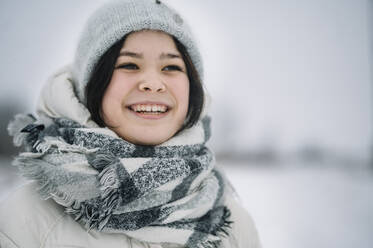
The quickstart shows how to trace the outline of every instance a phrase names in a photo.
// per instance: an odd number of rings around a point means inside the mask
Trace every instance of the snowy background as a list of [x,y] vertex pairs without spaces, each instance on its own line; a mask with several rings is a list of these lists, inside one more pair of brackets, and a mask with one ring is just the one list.
[[[373,1],[367,0],[202,0],[164,0],[181,12],[190,24],[200,45],[205,67],[205,83],[212,97],[211,112],[213,120],[213,134],[210,145],[217,154],[219,163],[224,168],[256,223],[264,247],[270,248],[345,247],[373,247],[373,165],[372,161],[373,65]],[[33,112],[39,92],[47,77],[61,66],[71,62],[79,34],[87,18],[104,0],[66,0],[62,1],[24,0],[1,0],[0,8],[0,201],[23,182],[10,165],[11,158],[16,153],[6,132],[6,125],[15,112]]]

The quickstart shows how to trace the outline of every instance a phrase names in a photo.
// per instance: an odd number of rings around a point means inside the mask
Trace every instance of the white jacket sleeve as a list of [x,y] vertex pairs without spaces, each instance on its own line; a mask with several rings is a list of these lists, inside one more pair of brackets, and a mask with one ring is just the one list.
[[0,247],[3,248],[20,248],[15,244],[16,243],[12,240],[5,234],[0,231]]
[[29,187],[22,186],[3,201],[0,203],[0,247],[17,247],[21,248],[25,247],[34,248],[39,248],[44,237],[43,236],[41,230],[46,229],[46,226],[49,224],[51,217],[47,218],[47,222],[38,222],[38,217],[44,215],[44,210],[37,201],[36,194],[31,191]]
[[231,234],[228,238],[223,241],[223,248],[262,248],[260,241],[257,229],[252,218],[245,208],[244,209],[238,201],[231,195],[226,197],[226,204],[231,211],[231,220],[233,221],[232,226]]

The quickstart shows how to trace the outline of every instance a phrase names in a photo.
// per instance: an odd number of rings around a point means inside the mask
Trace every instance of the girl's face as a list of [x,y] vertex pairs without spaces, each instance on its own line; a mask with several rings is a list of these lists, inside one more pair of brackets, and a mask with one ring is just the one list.
[[185,64],[180,53],[177,49],[171,36],[161,31],[145,30],[128,34],[116,63],[112,78],[104,95],[102,103],[102,117],[107,126],[128,142],[144,145],[156,145],[165,142],[175,134],[181,127],[187,115],[189,99],[189,81]]

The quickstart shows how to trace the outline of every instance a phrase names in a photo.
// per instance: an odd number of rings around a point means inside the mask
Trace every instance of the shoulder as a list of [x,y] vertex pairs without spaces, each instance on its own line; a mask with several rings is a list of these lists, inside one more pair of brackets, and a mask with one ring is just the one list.
[[42,200],[37,191],[37,187],[35,183],[28,183],[20,187],[0,204],[0,244],[5,243],[3,242],[13,243],[14,247],[39,247],[46,234],[53,224],[64,215],[63,209],[58,206],[51,200]]
[[231,236],[229,239],[230,247],[247,248],[260,248],[261,246],[258,233],[253,219],[246,209],[240,203],[238,198],[233,195],[232,193],[226,195],[225,200],[225,205],[230,209],[231,213],[231,221],[233,221],[232,226]]

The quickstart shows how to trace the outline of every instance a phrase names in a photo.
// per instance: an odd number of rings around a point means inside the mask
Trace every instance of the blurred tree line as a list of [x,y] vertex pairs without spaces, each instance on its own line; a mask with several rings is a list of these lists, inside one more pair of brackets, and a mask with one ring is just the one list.
[[211,144],[218,160],[223,161],[234,161],[249,165],[284,165],[288,164],[318,166],[335,166],[347,168],[366,168],[370,167],[373,171],[373,144],[371,145],[370,158],[364,158],[359,154],[351,150],[340,150],[334,147],[329,147],[324,145],[316,140],[310,140],[300,144],[292,150],[286,152],[279,144],[276,139],[276,132],[269,130],[263,135],[262,139],[255,145],[248,145],[247,141],[243,146],[242,132],[248,130],[247,124],[241,124],[240,121],[243,117],[241,112],[228,104],[216,102],[217,110],[214,114],[213,126],[214,124],[216,134],[212,134],[214,138]]

